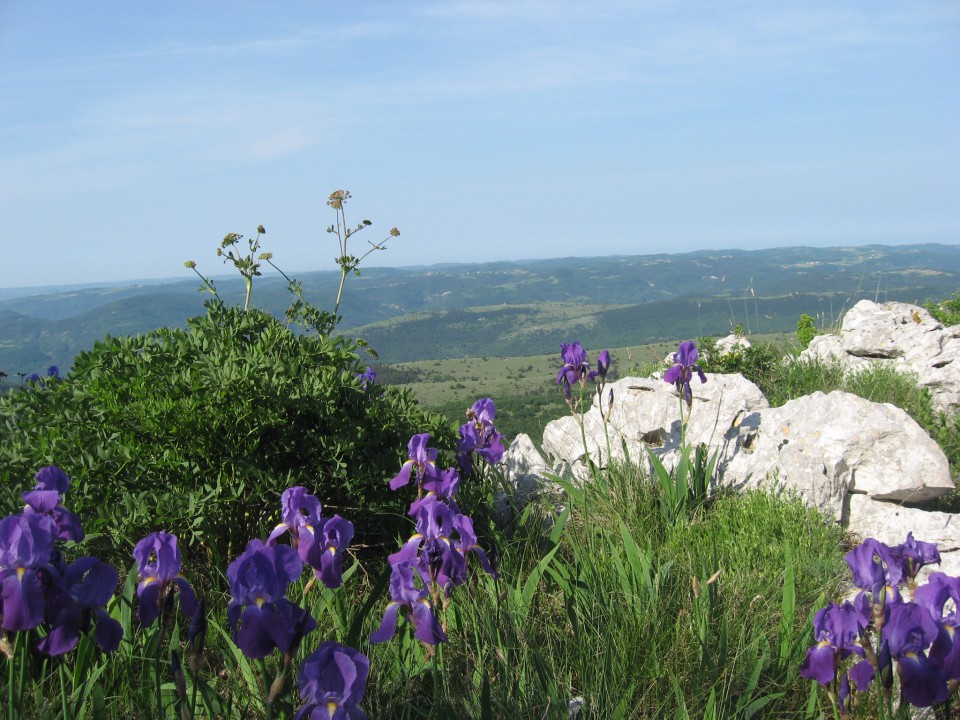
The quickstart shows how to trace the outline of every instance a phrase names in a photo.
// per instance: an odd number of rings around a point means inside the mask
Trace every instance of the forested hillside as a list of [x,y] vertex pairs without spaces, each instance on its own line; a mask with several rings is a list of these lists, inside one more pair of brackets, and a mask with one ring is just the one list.
[[[918,302],[945,296],[960,287],[960,246],[922,245],[815,248],[797,247],[750,251],[724,250],[672,255],[578,258],[405,268],[370,268],[352,280],[341,308],[344,318],[340,329],[368,340],[384,362],[483,355],[528,355],[553,351],[557,336],[575,336],[593,346],[621,346],[709,334],[723,334],[739,323],[746,333],[791,331],[801,313],[813,315],[824,327],[836,322],[845,309],[861,298]],[[139,283],[16,294],[8,288],[0,305],[0,369],[9,374],[40,372],[52,364],[68,368],[74,355],[103,337],[142,333],[163,326],[182,327],[186,318],[203,312],[205,293],[197,292],[199,282],[187,279],[166,283]],[[252,303],[280,317],[291,300],[286,282],[278,276],[257,278]],[[320,307],[333,307],[339,273],[331,272],[300,273],[306,298]],[[221,298],[241,303],[244,291],[238,279],[215,279]]]

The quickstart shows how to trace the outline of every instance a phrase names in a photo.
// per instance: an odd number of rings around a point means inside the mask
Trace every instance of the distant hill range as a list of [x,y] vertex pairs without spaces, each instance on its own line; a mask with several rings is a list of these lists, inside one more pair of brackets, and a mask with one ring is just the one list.
[[[362,277],[348,277],[340,332],[364,338],[379,354],[382,363],[469,356],[537,355],[557,351],[560,342],[578,338],[586,347],[619,347],[704,335],[723,335],[739,324],[746,333],[794,331],[800,313],[811,314],[825,328],[838,322],[844,310],[862,298],[916,302],[944,298],[960,288],[960,246],[926,244],[918,245],[829,248],[794,247],[749,251],[728,250],[667,254],[364,269]],[[8,374],[6,385],[14,384],[18,373],[42,372],[53,363],[67,370],[74,355],[105,336],[143,333],[162,326],[183,327],[185,318],[202,313],[207,294],[198,292],[199,281],[188,277],[184,281],[117,284],[101,287],[44,288],[20,297],[12,290],[0,290],[0,368]],[[253,303],[281,317],[291,298],[282,277],[261,277],[254,284]],[[331,310],[339,276],[336,272],[300,273],[307,300]],[[242,281],[230,278],[215,280],[222,299],[242,303]]]

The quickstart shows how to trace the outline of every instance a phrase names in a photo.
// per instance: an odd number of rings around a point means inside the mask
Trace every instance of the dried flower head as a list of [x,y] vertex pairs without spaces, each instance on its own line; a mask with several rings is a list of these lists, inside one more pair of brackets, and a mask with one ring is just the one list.
[[394,237],[398,237],[400,235],[400,231],[396,227],[392,227],[390,231],[390,235]]
[[330,194],[327,204],[336,210],[340,210],[345,202],[351,198],[350,191],[342,190],[337,190]]
[[261,225],[258,225],[257,230],[258,234],[265,234],[266,232],[264,227],[261,223]]

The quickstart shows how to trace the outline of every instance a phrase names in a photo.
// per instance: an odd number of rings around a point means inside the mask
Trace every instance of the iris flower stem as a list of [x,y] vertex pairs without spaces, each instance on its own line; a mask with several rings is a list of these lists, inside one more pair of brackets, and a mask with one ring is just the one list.
[[61,695],[61,706],[64,720],[68,720],[70,718],[64,674],[64,664],[60,662],[58,670]]
[[679,397],[680,417],[680,447],[682,451],[686,444],[686,423],[684,419],[683,409],[684,403],[682,392]]
[[191,670],[190,674],[192,683],[190,707],[189,708],[189,716],[190,720],[194,720],[196,712],[196,705],[198,689],[198,685],[199,673],[193,673]]
[[163,717],[162,687],[161,678],[160,650],[159,637],[159,632],[157,638],[157,644],[154,653],[154,680],[157,709],[157,717]]
[[[15,705],[14,698],[14,687],[15,667],[16,663],[12,660],[7,663],[8,669],[8,695],[7,702],[8,710],[7,715],[11,720],[15,717],[13,713],[13,709]],[[25,662],[18,652],[19,648],[19,633],[14,638],[13,653],[13,657],[17,659],[21,665]]]
[[16,699],[17,707],[22,709],[23,705],[24,688],[26,684],[27,666],[28,661],[27,657],[30,645],[29,638],[31,630],[28,630],[22,633],[18,632],[16,636],[16,641],[15,654],[19,648],[20,656],[19,671],[19,681],[16,687]]
[[[270,686],[268,682],[269,678],[265,660],[261,659],[256,661],[262,678],[265,691],[268,692]],[[267,715],[266,714],[267,720],[272,720],[274,716],[273,709],[273,702],[271,698],[266,698],[264,703]]]
[[438,644],[435,648],[436,651],[433,656],[433,668],[434,672],[433,685],[434,694],[432,706],[435,708],[439,706],[440,698],[440,683],[443,676],[441,669],[441,660],[442,644]]
[[164,713],[163,707],[162,688],[161,655],[164,638],[164,633],[169,615],[165,612],[166,604],[165,591],[161,591],[158,601],[161,609],[158,619],[156,632],[154,637],[155,641],[154,652],[154,680],[157,709],[157,717],[163,717]]
[[603,423],[603,427],[605,436],[606,448],[608,455],[608,464],[612,455],[609,432],[607,422],[612,411],[612,403],[605,414],[603,407],[603,393],[606,383],[605,377],[597,386],[597,390],[598,406]]

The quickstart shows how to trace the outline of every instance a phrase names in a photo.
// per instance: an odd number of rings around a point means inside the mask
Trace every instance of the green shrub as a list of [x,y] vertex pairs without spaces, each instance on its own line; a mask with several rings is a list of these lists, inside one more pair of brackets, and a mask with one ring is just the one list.
[[951,326],[960,324],[960,291],[956,291],[952,296],[937,303],[933,301],[929,301],[922,306],[937,320],[945,326]]
[[796,335],[799,347],[801,351],[807,348],[812,340],[817,335],[816,330],[815,319],[811,316],[807,314],[803,314],[799,317]]
[[298,335],[266,312],[227,307],[214,299],[205,315],[188,320],[186,329],[163,329],[135,337],[107,338],[77,356],[71,373],[62,381],[35,385],[0,399],[0,512],[10,513],[20,506],[19,492],[32,487],[32,474],[41,466],[57,463],[74,481],[69,497],[71,509],[80,514],[98,551],[125,553],[145,533],[161,529],[180,535],[186,546],[201,547],[214,563],[231,556],[278,518],[278,499],[283,489],[299,483],[356,524],[361,543],[380,531],[392,542],[394,530],[381,520],[372,530],[364,525],[360,510],[373,514],[387,502],[396,505],[386,485],[406,458],[406,444],[413,433],[432,432],[435,446],[452,448],[452,431],[441,416],[422,411],[410,394],[372,384],[365,391],[356,377],[361,368],[357,342],[343,337]]
[[757,344],[746,347],[740,346],[732,352],[722,355],[718,355],[715,349],[715,341],[706,341],[700,338],[696,344],[706,358],[701,364],[702,369],[707,373],[739,373],[756,384],[760,385],[759,380],[774,373],[782,358],[782,352],[776,347],[770,344]]

